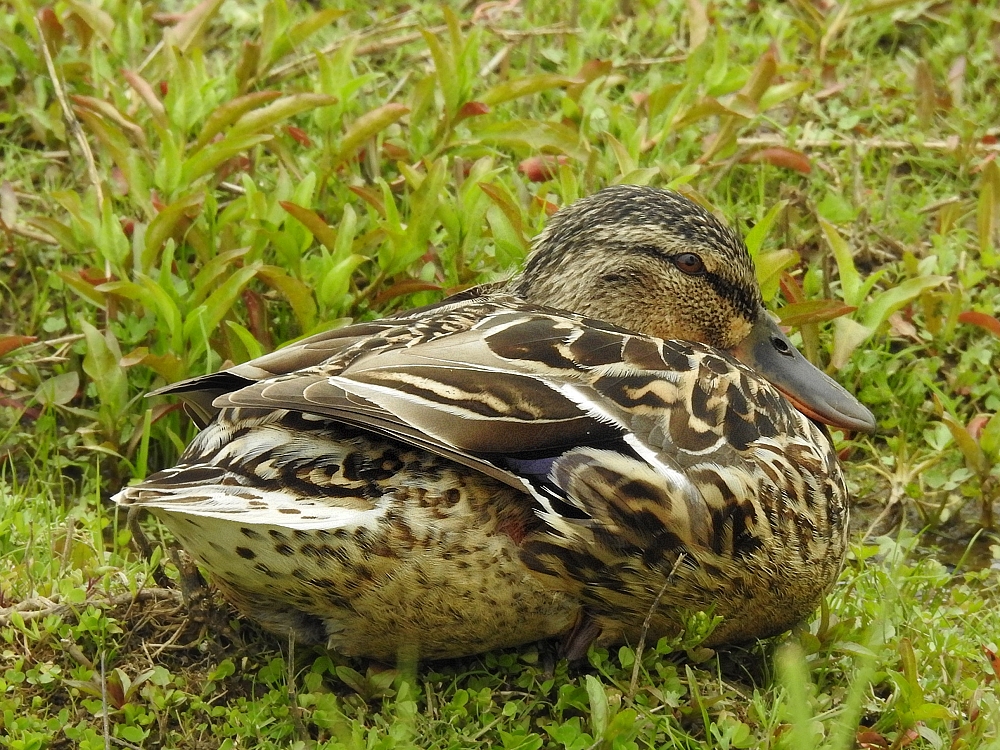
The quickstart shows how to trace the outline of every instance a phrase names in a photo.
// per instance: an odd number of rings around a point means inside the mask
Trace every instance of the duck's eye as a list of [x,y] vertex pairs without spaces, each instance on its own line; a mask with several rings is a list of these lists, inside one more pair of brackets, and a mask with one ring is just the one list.
[[700,256],[693,253],[682,253],[671,257],[671,259],[675,266],[685,274],[694,275],[704,273],[706,269]]

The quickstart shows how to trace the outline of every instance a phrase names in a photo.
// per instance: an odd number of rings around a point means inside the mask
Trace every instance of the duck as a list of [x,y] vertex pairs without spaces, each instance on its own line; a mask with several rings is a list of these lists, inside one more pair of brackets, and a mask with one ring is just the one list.
[[431,305],[321,333],[249,362],[162,388],[155,394],[177,394],[203,428],[174,465],[120,491],[113,500],[131,514],[150,511],[207,572],[221,593],[240,613],[284,638],[374,660],[455,658],[555,639],[566,656],[579,659],[589,648],[678,635],[693,612],[709,613],[716,625],[703,644],[712,647],[750,642],[780,634],[810,615],[838,577],[847,545],[849,491],[828,428],[872,433],[877,420],[852,394],[802,356],[765,308],[750,254],[739,235],[702,206],[669,189],[617,184],[557,210],[536,239],[523,267],[513,278],[463,292]]

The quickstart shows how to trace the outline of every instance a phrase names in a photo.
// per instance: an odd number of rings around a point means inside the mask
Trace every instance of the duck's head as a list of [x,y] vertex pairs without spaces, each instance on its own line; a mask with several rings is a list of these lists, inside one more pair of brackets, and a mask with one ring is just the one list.
[[776,386],[806,415],[840,428],[870,432],[876,427],[874,416],[850,394],[801,355],[765,311],[752,260],[741,238],[701,206],[672,191],[640,186],[623,185],[606,188],[557,212],[537,239],[523,271],[509,283],[508,290],[533,303],[581,313],[641,333],[663,338],[696,341],[730,352]]

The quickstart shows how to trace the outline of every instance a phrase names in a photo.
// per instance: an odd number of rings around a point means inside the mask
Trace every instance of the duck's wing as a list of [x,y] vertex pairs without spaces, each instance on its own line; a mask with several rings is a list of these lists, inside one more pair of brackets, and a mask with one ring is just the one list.
[[221,395],[244,388],[256,382],[284,376],[324,364],[327,370],[332,372],[347,365],[357,356],[406,343],[415,343],[450,331],[468,328],[478,317],[494,307],[485,301],[476,301],[477,293],[485,288],[477,287],[434,304],[382,319],[336,328],[313,335],[273,352],[216,373],[186,379],[150,392],[148,396],[177,395],[182,399],[192,417],[202,428],[218,415],[219,409],[211,404]]
[[701,345],[653,339],[578,317],[509,302],[476,319],[475,324],[391,347],[373,348],[356,355],[346,365],[343,359],[252,383],[214,398],[213,408],[288,409],[327,417],[385,434],[493,474],[518,474],[515,486],[523,486],[524,476],[544,477],[549,462],[577,447],[607,447],[610,443],[645,462],[673,470],[711,455],[721,461],[733,461],[752,439],[786,430],[794,420],[792,407],[768,385],[727,356]]

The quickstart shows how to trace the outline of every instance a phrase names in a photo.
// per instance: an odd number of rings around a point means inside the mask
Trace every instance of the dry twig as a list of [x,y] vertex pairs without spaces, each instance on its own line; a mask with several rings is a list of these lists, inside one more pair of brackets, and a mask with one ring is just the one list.
[[88,142],[67,98],[58,75],[48,44],[45,33],[37,17],[35,23],[39,35],[41,49],[55,94],[62,110],[66,125],[78,144],[85,160],[89,177],[97,196],[99,206],[104,206],[104,196],[94,157]]

